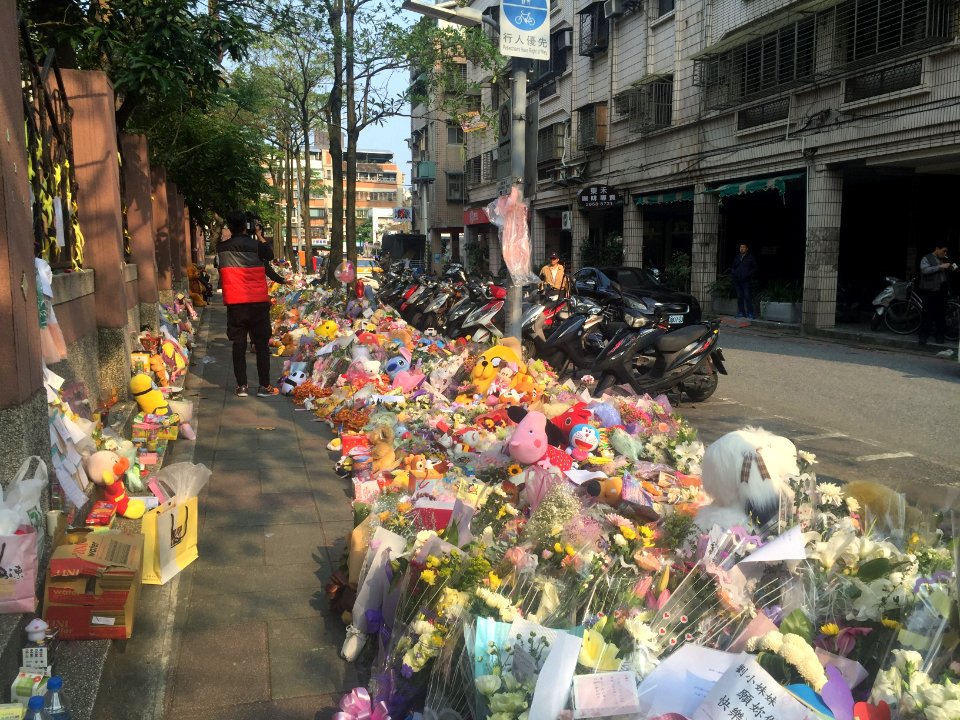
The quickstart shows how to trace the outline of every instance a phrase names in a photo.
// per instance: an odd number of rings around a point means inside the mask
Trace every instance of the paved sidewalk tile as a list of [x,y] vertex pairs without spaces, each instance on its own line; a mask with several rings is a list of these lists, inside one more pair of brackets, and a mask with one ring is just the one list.
[[353,666],[341,661],[337,654],[343,638],[343,626],[339,619],[326,615],[326,622],[317,622],[316,618],[289,619],[269,622],[270,664],[272,695],[274,699],[309,695],[343,692],[356,685],[356,672]]
[[324,583],[330,572],[330,566],[311,562],[302,564],[266,565],[259,569],[254,578],[248,568],[198,566],[195,577],[193,591],[194,597],[190,603],[211,602],[203,596],[233,593],[255,592],[261,588],[268,587],[292,589],[303,589],[306,594],[322,590]]
[[335,695],[315,695],[267,702],[208,709],[191,714],[190,720],[327,720],[338,710],[339,694]]
[[317,598],[312,593],[302,588],[284,589],[262,587],[246,593],[228,593],[209,598],[208,602],[192,603],[185,623],[188,631],[209,627],[227,625],[238,625],[263,620],[270,621],[297,618],[305,623],[316,622],[323,622],[327,611],[318,604]]

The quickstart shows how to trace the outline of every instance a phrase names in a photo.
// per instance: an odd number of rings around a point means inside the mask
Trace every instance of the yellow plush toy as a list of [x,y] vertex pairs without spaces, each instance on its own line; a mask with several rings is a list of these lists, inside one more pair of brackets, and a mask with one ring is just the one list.
[[131,378],[129,385],[131,394],[135,397],[142,412],[155,415],[166,415],[171,412],[163,394],[156,388],[148,375],[140,373]]
[[327,340],[332,340],[336,338],[339,332],[338,324],[333,320],[327,320],[318,327],[315,331],[315,333],[319,338]]
[[512,386],[524,380],[522,376],[526,375],[526,367],[522,360],[522,353],[519,341],[514,338],[503,338],[499,344],[489,349],[480,355],[471,373],[471,379],[478,393],[483,394],[487,393],[491,384],[497,377],[500,366],[509,363],[514,363],[520,370],[514,375]]
[[142,517],[145,511],[145,504],[142,500],[129,498],[122,479],[124,474],[129,468],[129,461],[112,451],[98,451],[84,459],[84,468],[89,478],[96,484],[103,488],[104,499],[115,504],[117,513],[126,518],[135,519]]

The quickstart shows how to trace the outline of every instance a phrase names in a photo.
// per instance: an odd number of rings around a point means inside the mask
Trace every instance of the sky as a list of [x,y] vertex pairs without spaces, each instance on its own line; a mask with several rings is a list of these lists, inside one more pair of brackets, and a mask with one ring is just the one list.
[[[373,126],[363,131],[360,138],[359,149],[390,151],[394,153],[394,159],[404,176],[404,184],[409,186],[411,177],[411,152],[406,141],[411,135],[411,120],[408,106],[404,109],[407,114],[389,119],[383,126]],[[398,93],[403,92],[406,88],[409,75],[405,72],[393,73],[390,84],[391,89]]]

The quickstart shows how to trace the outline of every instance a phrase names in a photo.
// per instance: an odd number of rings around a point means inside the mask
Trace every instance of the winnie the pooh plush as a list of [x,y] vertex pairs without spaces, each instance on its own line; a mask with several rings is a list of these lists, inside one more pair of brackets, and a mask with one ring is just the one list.
[[90,480],[103,488],[104,499],[116,505],[117,513],[126,518],[135,519],[142,517],[145,511],[145,505],[142,500],[130,499],[127,494],[122,478],[124,474],[129,468],[129,461],[125,458],[112,451],[102,450],[87,456],[84,462],[84,468]]
[[375,474],[385,471],[393,470],[398,467],[399,461],[394,446],[394,432],[391,426],[385,425],[379,425],[367,434],[371,446],[370,451],[370,457],[372,461],[371,471]]

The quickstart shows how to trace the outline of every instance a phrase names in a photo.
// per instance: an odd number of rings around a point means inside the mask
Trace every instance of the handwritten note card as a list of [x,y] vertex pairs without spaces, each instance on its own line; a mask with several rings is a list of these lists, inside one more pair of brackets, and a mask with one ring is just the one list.
[[617,715],[637,713],[641,710],[637,689],[635,672],[607,672],[575,676],[573,680],[574,708],[574,719],[588,718],[607,717]]
[[813,720],[812,712],[807,709],[759,665],[753,656],[744,654],[740,662],[735,663],[719,680],[693,715],[692,720]]

